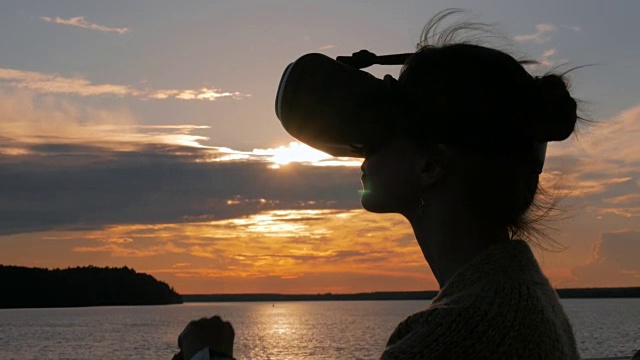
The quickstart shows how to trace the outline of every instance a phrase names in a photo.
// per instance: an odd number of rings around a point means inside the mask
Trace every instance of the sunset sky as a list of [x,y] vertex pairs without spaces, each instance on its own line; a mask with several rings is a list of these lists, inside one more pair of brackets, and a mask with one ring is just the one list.
[[[467,9],[475,20],[497,24],[497,30],[511,40],[510,50],[541,62],[530,70],[538,75],[562,64],[561,70],[582,65],[594,65],[571,72],[572,92],[597,125],[583,130],[578,138],[550,145],[542,181],[566,195],[548,234],[567,248],[561,252],[533,250],[555,287],[640,286],[640,52],[639,1],[358,1],[40,1],[8,1],[1,3],[0,22],[0,264],[44,267],[93,266],[129,266],[168,282],[180,293],[346,293],[367,291],[434,290],[438,287],[406,221],[398,215],[374,215],[360,209],[360,162],[356,159],[334,159],[296,142],[281,127],[273,109],[276,89],[284,67],[304,53],[321,52],[333,57],[365,49],[381,54],[414,51],[424,24],[439,11],[452,6]],[[373,67],[373,75],[398,74],[399,67]]]

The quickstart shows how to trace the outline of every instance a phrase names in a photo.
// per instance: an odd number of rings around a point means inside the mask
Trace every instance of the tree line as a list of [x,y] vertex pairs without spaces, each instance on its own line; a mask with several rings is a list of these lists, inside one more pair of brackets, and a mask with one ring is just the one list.
[[126,267],[108,267],[104,268],[92,266],[57,269],[32,268],[26,267],[0,265],[0,284],[2,291],[0,297],[0,308],[66,307],[126,305],[153,305],[182,303],[182,297],[171,287],[167,283],[159,281],[150,275],[137,272],[133,269]]

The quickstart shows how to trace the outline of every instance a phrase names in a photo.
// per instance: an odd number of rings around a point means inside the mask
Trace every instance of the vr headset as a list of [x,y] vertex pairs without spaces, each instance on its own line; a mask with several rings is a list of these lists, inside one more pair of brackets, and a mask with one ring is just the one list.
[[[370,145],[383,143],[398,126],[398,120],[407,110],[402,101],[396,80],[389,74],[380,79],[367,72],[360,70],[372,65],[403,65],[413,53],[378,56],[364,49],[350,56],[339,56],[335,60],[322,54],[312,53],[304,55],[286,67],[279,84],[275,104],[276,114],[285,130],[296,139],[310,146],[336,157],[364,157],[361,149]],[[546,152],[546,143],[535,143],[534,147],[536,171],[541,174]]]

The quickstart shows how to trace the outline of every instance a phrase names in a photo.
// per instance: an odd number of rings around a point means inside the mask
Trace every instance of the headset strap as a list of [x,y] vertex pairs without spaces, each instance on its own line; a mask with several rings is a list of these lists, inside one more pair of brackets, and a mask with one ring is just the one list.
[[374,65],[403,65],[410,56],[414,55],[414,53],[409,53],[385,55],[379,56],[367,50],[361,50],[361,51],[354,53],[350,56],[338,56],[335,60],[344,64],[358,69],[362,69]]

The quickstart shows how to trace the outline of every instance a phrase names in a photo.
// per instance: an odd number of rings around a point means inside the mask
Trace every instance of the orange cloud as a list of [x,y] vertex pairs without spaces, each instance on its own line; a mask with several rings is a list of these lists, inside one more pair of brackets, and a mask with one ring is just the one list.
[[[81,263],[105,266],[128,266],[150,273],[167,282],[183,293],[230,293],[265,292],[308,293],[438,289],[437,285],[406,221],[401,216],[372,214],[361,210],[314,210],[264,211],[254,215],[224,220],[203,221],[180,224],[142,224],[109,226],[99,230],[63,231],[29,235],[30,241],[13,242],[12,248],[24,246],[22,250],[12,250],[0,255],[0,263],[14,262],[16,252],[21,254],[21,265],[35,265],[38,256],[27,249],[46,249],[53,243],[56,255],[47,254],[48,262],[40,265],[63,267]],[[617,258],[633,251],[634,240],[615,238],[617,234],[603,236],[598,249],[584,265],[580,265],[576,252],[570,249],[560,253],[535,253],[544,260],[553,260],[555,264],[540,263],[554,285],[563,287],[629,285],[636,275],[631,258],[621,262]],[[11,243],[11,238],[24,238],[27,234],[2,237],[4,244]],[[608,272],[593,279],[596,266]],[[621,273],[625,277],[612,280]],[[618,270],[614,264],[624,264]]]
[[618,205],[636,203],[640,203],[640,193],[636,193],[632,194],[628,194],[616,197],[608,198],[603,200],[604,203]]
[[187,267],[191,265],[190,263],[178,263],[171,266],[174,268],[181,267]]
[[627,218],[631,218],[640,217],[640,207],[590,207],[587,209],[601,215],[609,214],[621,216]]
[[[241,284],[277,281],[284,285],[289,281],[295,282],[298,291],[311,292],[318,290],[320,284],[308,283],[305,289],[297,279],[319,277],[325,279],[343,278],[332,289],[343,286],[345,291],[401,290],[438,288],[405,220],[399,216],[383,216],[359,210],[292,210],[287,211],[266,211],[255,215],[232,219],[182,224],[142,225],[119,225],[93,231],[58,232],[58,237],[65,240],[59,244],[70,244],[69,251],[80,256],[98,255],[108,263],[127,264],[139,270],[149,271],[164,279],[171,279],[170,283],[181,291],[204,292],[204,284],[223,281]],[[396,288],[390,279],[396,279],[404,286]],[[53,241],[57,236],[47,233],[47,241]],[[258,291],[247,287],[244,292]],[[190,287],[182,281],[189,278]],[[380,286],[379,280],[387,285]],[[170,261],[173,265],[163,265]],[[195,286],[201,284],[200,290]]]
[[127,247],[118,242],[105,245],[93,247],[88,246],[86,247],[81,246],[73,248],[73,251],[80,253],[103,252],[109,253],[112,257],[147,257],[172,253],[182,253],[186,251],[169,242],[161,245],[157,245],[144,248],[135,248]]
[[[129,265],[155,274],[185,292],[253,292],[264,291],[301,292],[436,289],[436,284],[406,222],[398,216],[381,216],[357,210],[330,209],[341,197],[325,197],[320,209],[311,209],[325,189],[335,190],[337,186],[318,187],[307,197],[288,198],[283,195],[310,185],[309,179],[343,179],[356,173],[306,166],[335,160],[310,151],[306,158],[304,145],[296,144],[278,148],[247,151],[201,145],[206,138],[191,133],[204,127],[188,125],[162,126],[139,126],[126,111],[112,112],[90,107],[84,108],[59,99],[48,99],[39,107],[33,107],[33,93],[20,92],[0,99],[0,110],[6,114],[22,114],[19,118],[8,115],[0,125],[3,136],[9,138],[4,149],[17,155],[22,151],[46,151],[47,146],[20,148],[20,141],[40,142],[46,145],[53,139],[60,142],[85,144],[102,140],[131,144],[142,143],[172,145],[158,148],[158,153],[172,157],[162,168],[186,152],[189,167],[166,168],[162,177],[180,168],[179,175],[155,192],[145,192],[157,178],[144,178],[126,197],[142,194],[130,202],[117,202],[110,194],[122,196],[123,188],[116,188],[87,211],[81,210],[59,227],[92,226],[100,230],[49,232],[40,241],[51,241],[58,234],[56,257],[42,251],[38,258],[30,253],[42,243],[21,236],[22,243],[3,247],[2,262],[19,260],[24,264],[43,260],[58,267],[90,262],[97,265]],[[588,207],[581,228],[604,230],[591,222],[596,211],[621,217],[636,216],[639,160],[637,137],[640,111],[629,109],[584,137],[580,147],[552,146],[543,181],[564,180],[568,193],[585,201]],[[258,183],[253,180],[261,173],[242,168],[227,177],[221,172],[215,174],[220,183],[237,185],[234,180],[246,179],[245,185],[229,190],[221,186],[211,193],[205,193],[213,185],[207,180],[198,184],[193,180],[174,186],[192,165],[203,166],[211,173],[210,162],[259,162],[282,165],[281,170],[264,170],[279,176],[263,177]],[[551,277],[570,287],[585,284],[608,285],[607,278],[622,273],[626,285],[635,269],[606,267],[609,276],[592,277],[597,265],[590,265],[574,273],[567,270],[576,265],[577,252],[562,254],[555,266],[547,268]],[[158,208],[185,199],[182,189],[194,184],[198,198],[187,198],[177,216],[153,212]],[[124,218],[88,224],[79,223],[88,216],[103,219],[109,215],[103,204],[117,205],[111,211],[125,214]],[[615,254],[628,245],[612,246],[610,240],[604,240],[597,259],[605,259],[604,254]],[[17,196],[7,210],[21,207],[23,214],[30,203]],[[252,209],[237,212],[211,211],[214,206],[234,210],[250,204]],[[51,201],[33,206],[36,216],[55,203]],[[270,190],[267,185],[291,180],[291,186]],[[70,157],[89,151],[89,147],[71,147]],[[340,188],[342,192],[355,191],[357,184],[348,183]],[[142,173],[128,173],[128,180],[142,178]],[[101,226],[128,221],[138,223],[134,225]],[[284,209],[276,210],[279,201],[290,201]],[[148,218],[138,219],[136,213],[152,214]],[[341,202],[344,208],[355,207],[354,203]],[[208,212],[191,212],[199,205]],[[96,183],[80,182],[82,186],[94,187]],[[106,156],[116,157],[117,152],[105,151]],[[64,178],[64,192],[69,188],[68,178]],[[150,199],[166,199],[155,203],[144,203]],[[58,207],[49,214],[63,215]],[[262,188],[249,194],[257,183]],[[65,192],[67,202],[74,195]],[[144,156],[159,155],[148,151]],[[16,223],[5,219],[7,226]],[[581,242],[589,244],[586,236]],[[600,260],[588,264],[601,264]]]

